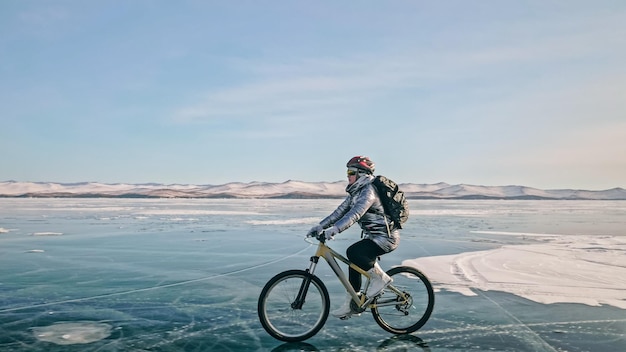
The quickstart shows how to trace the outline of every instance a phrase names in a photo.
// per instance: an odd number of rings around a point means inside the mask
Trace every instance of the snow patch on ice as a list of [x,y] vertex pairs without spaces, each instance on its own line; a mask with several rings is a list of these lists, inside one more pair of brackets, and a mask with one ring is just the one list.
[[178,222],[189,221],[194,222],[192,221],[197,221],[200,219],[194,218],[189,218],[177,217],[173,217],[175,218],[170,218],[169,221]]
[[311,218],[286,219],[288,220],[251,220],[245,222],[253,225],[279,225],[302,224],[311,224],[319,222],[319,218],[315,218],[309,217]]
[[36,232],[31,235],[36,236],[59,236],[63,235],[63,233],[57,232]]
[[31,328],[34,336],[39,340],[53,343],[59,345],[84,344],[90,343],[104,339],[110,336],[112,327],[108,324],[86,321],[79,321],[75,322],[59,322],[49,326]]
[[518,235],[542,237],[545,243],[524,245],[510,245],[491,250],[464,253],[453,255],[426,257],[403,261],[403,265],[413,266],[424,271],[436,288],[460,293],[466,295],[477,295],[477,290],[487,291],[491,290],[511,293],[541,303],[580,303],[592,306],[609,305],[626,310],[626,237],[610,236],[592,236],[584,235],[574,236],[524,233]]
[[261,214],[257,212],[243,211],[215,210],[181,209],[152,209],[150,210],[143,210],[137,213],[143,215],[258,215]]
[[558,237],[564,235],[557,234],[539,233],[517,232],[495,231],[470,231],[470,233],[482,234],[497,235],[511,236],[524,237],[549,237],[554,236]]

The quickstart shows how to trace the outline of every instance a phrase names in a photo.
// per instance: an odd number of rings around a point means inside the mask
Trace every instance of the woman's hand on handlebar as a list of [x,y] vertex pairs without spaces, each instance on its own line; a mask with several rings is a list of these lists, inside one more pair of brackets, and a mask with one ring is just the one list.
[[335,235],[339,233],[339,231],[337,227],[335,226],[331,226],[333,227],[328,228],[323,231],[326,240],[330,240],[334,238]]
[[323,232],[323,228],[321,225],[317,225],[313,227],[312,227],[307,234],[306,237],[316,237]]
[[310,230],[307,234],[306,238],[313,237],[320,241],[324,242],[328,240],[332,240],[336,234],[340,233],[339,232],[338,228],[336,226],[332,226],[332,227],[324,229],[319,229],[319,230],[315,227]]

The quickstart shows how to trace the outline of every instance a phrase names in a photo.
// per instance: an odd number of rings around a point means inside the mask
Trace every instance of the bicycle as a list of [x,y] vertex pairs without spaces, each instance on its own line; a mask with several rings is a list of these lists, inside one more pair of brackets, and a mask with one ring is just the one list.
[[[320,257],[326,260],[330,267],[352,298],[351,307],[353,312],[361,313],[370,308],[374,319],[381,328],[393,334],[408,334],[418,330],[427,322],[434,308],[434,292],[431,284],[425,275],[415,268],[404,266],[396,266],[386,272],[394,281],[375,297],[366,297],[365,293],[370,282],[369,274],[327,245],[323,231],[314,238],[318,240],[317,250],[310,260],[309,268],[305,270],[287,270],[272,277],[265,285],[259,297],[257,309],[260,321],[264,329],[276,339],[287,342],[297,342],[305,340],[317,334],[324,325],[329,315],[330,301],[328,290],[320,278],[314,274]],[[365,289],[357,293],[352,287],[338,263],[337,259],[354,269],[366,278]],[[307,243],[315,244],[306,238]]]

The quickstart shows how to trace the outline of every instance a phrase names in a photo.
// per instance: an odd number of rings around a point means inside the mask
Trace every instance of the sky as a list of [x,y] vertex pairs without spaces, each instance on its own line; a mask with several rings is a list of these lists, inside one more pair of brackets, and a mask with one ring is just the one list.
[[7,0],[0,2],[0,181],[207,184],[235,182],[334,181],[345,180],[345,163],[354,155],[367,155],[376,162],[377,171],[401,183],[460,183],[490,186],[521,185],[545,189],[566,188],[600,190],[626,186],[626,2],[621,0],[453,1],[288,1],[284,0],[234,1],[81,1]]

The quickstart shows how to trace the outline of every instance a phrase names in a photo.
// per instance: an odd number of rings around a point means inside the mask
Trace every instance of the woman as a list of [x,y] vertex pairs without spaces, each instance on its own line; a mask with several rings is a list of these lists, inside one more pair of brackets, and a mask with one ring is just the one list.
[[[385,215],[383,207],[375,188],[371,183],[374,177],[375,164],[368,157],[360,156],[355,156],[348,161],[347,166],[348,185],[346,189],[348,196],[332,213],[309,231],[308,236],[314,236],[324,231],[326,238],[331,239],[337,234],[344,231],[356,222],[361,226],[363,239],[351,245],[347,250],[348,259],[371,275],[370,284],[366,293],[366,297],[373,297],[379,294],[392,280],[380,267],[377,262],[377,258],[396,249],[399,243],[400,234],[398,229],[394,227]],[[351,297],[348,293],[344,306],[330,313],[334,316],[344,319],[349,318],[353,313],[350,308]],[[349,268],[349,282],[357,293],[361,290],[362,277],[356,270]]]

